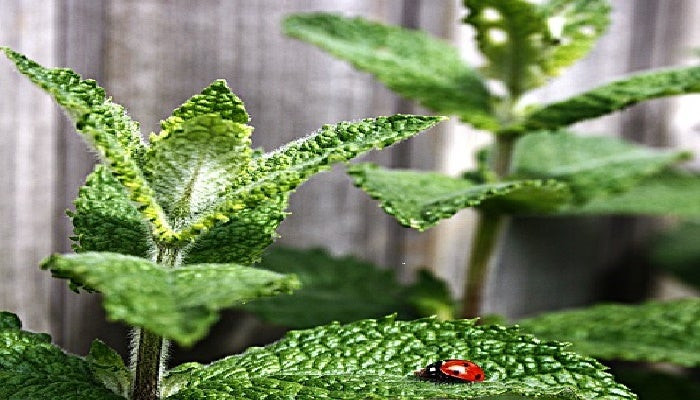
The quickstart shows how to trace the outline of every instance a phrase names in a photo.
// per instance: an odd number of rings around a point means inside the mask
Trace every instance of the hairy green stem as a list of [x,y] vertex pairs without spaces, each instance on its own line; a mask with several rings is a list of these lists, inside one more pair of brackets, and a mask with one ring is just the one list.
[[141,328],[138,336],[138,340],[136,354],[136,368],[135,373],[134,386],[131,398],[135,400],[157,400],[159,397],[159,387],[161,375],[162,361],[164,349],[164,339],[160,336],[149,332]]
[[[169,343],[163,337],[140,328],[137,332],[136,337],[132,345],[132,368],[134,371],[134,381],[131,396],[131,400],[159,400],[160,382],[162,376],[164,361]],[[155,258],[155,262],[160,264],[175,267],[179,256],[178,250],[165,248],[160,248]]]
[[[462,300],[461,318],[472,318],[478,316],[481,310],[486,281],[499,238],[507,219],[505,215],[480,212],[477,226],[468,261],[464,285],[464,292]],[[497,137],[492,162],[492,167],[500,179],[506,176],[510,167],[515,138],[503,135]]]

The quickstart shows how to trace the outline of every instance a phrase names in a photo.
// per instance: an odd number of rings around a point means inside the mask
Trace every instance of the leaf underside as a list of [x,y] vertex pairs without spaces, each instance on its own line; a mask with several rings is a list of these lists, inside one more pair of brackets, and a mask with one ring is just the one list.
[[[544,399],[636,399],[634,395],[613,379],[597,361],[566,351],[564,344],[540,341],[515,329],[496,326],[475,326],[474,321],[462,320],[440,322],[434,319],[399,321],[389,318],[381,320],[365,320],[345,325],[333,324],[308,330],[291,332],[278,342],[263,348],[253,348],[238,356],[232,356],[207,366],[189,363],[175,369],[167,375],[162,386],[166,400],[224,398],[276,399],[283,398],[308,399],[434,399],[525,398]],[[414,371],[438,360],[451,358],[468,359],[480,365],[485,371],[487,381],[473,384],[439,384],[419,380],[413,376]]]
[[654,149],[630,143],[611,137],[583,137],[565,132],[539,132],[523,137],[516,143],[512,158],[511,175],[512,179],[553,179],[567,184],[571,189],[576,204],[580,205],[592,199],[612,193],[619,193],[632,188],[644,178],[651,176],[680,161],[687,159],[688,153],[679,151]]
[[532,213],[550,211],[567,202],[570,195],[567,186],[551,180],[519,180],[480,184],[464,179],[449,177],[440,173],[385,169],[370,163],[354,164],[347,170],[356,185],[380,202],[380,206],[389,214],[394,216],[402,225],[420,230],[424,230],[433,226],[443,219],[450,217],[462,209],[470,207],[478,207],[493,212],[519,212]]
[[609,6],[605,0],[551,0],[537,4],[524,0],[465,0],[464,3],[470,13],[463,21],[475,28],[477,45],[489,63],[483,69],[484,73],[491,78],[502,81],[515,99],[528,90],[542,85],[549,77],[557,75],[562,69],[587,54],[609,23]]
[[359,70],[371,73],[388,87],[404,97],[416,100],[424,106],[441,114],[458,115],[462,120],[482,129],[495,130],[499,124],[491,114],[491,97],[482,80],[472,69],[463,63],[457,49],[443,41],[419,31],[384,25],[359,18],[345,18],[338,15],[324,13],[294,14],[284,20],[284,30],[287,35],[313,44],[339,58],[348,61]]
[[42,262],[42,268],[50,270],[55,277],[70,279],[73,287],[100,291],[103,295],[104,306],[110,319],[124,321],[132,325],[141,327],[187,346],[206,335],[210,326],[217,320],[219,310],[254,298],[288,292],[298,287],[297,277],[233,264],[195,264],[172,268],[156,264],[144,259],[112,253],[99,253],[87,252],[74,255],[55,255]]
[[523,129],[527,131],[543,129],[555,129],[588,119],[599,117],[644,101],[666,96],[688,94],[700,92],[700,67],[692,67],[648,72],[610,83],[561,101],[545,105],[526,116],[519,129]]
[[103,372],[101,378],[94,373],[96,365],[90,360],[67,354],[52,344],[50,336],[46,334],[40,334],[23,331],[16,315],[2,311],[0,315],[0,374],[0,399],[25,399],[30,400],[51,399],[74,400],[116,400],[125,398],[110,391],[102,382],[102,378],[107,379],[109,375],[113,378],[124,371]]
[[545,339],[572,342],[574,351],[598,358],[631,361],[669,362],[689,367],[700,366],[700,298],[690,298],[680,300],[661,302],[649,302],[642,305],[599,305],[585,309],[550,313],[517,322],[523,329]]
[[[379,317],[396,311],[403,318],[412,318],[437,314],[451,316],[453,304],[450,299],[450,294],[445,284],[428,275],[422,274],[418,282],[409,288],[398,283],[394,272],[351,257],[332,257],[322,249],[298,250],[283,248],[276,248],[269,251],[257,267],[281,273],[294,273],[299,279],[303,287],[291,294],[253,300],[245,304],[242,308],[259,316],[265,320],[279,325],[296,328],[312,327],[338,321],[342,323],[367,318]],[[423,314],[418,314],[414,308],[414,303],[423,304]],[[420,289],[429,284],[430,293],[419,293]]]

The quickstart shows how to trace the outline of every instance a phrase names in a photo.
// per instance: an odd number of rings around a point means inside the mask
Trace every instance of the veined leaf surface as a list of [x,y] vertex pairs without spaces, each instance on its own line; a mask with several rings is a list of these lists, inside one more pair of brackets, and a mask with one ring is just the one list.
[[316,173],[329,169],[333,164],[347,161],[367,151],[384,148],[414,135],[443,121],[446,117],[438,117],[407,115],[396,115],[388,117],[381,117],[365,119],[357,122],[343,122],[333,125],[326,125],[317,132],[253,159],[247,174],[242,174],[224,194],[221,200],[216,204],[203,216],[182,230],[180,234],[181,241],[193,238],[243,209],[251,208],[282,195],[288,194]]
[[633,105],[637,103],[661,97],[695,93],[700,92],[700,67],[691,67],[649,72],[636,75],[610,83],[561,101],[545,105],[529,114],[521,124],[523,129],[529,131],[541,129],[555,129],[567,126],[577,122],[606,115]]
[[192,264],[174,268],[157,264],[144,259],[112,253],[87,252],[73,255],[55,255],[48,258],[42,263],[42,268],[50,270],[55,277],[70,279],[73,287],[100,291],[104,298],[104,306],[110,319],[123,321],[176,341],[183,345],[190,345],[205,335],[210,327],[218,318],[218,310],[256,298],[288,292],[298,287],[297,277],[234,264]]
[[584,137],[565,132],[540,132],[520,138],[514,148],[511,170],[513,179],[553,179],[569,184],[577,204],[582,204],[591,199],[604,195],[629,190],[639,183],[641,179],[651,176],[676,163],[688,158],[688,153],[674,150],[660,150],[625,142],[611,137]]
[[551,211],[568,201],[570,195],[567,186],[551,180],[518,180],[479,184],[463,179],[450,177],[439,173],[402,170],[385,169],[373,164],[364,163],[351,166],[348,171],[357,186],[379,201],[384,211],[393,216],[403,225],[420,230],[424,230],[433,226],[443,219],[450,217],[464,208],[479,207],[495,212],[510,212],[515,211],[526,212]]
[[[263,348],[253,348],[240,355],[230,357],[206,366],[190,362],[171,371],[164,381],[163,392],[167,400],[193,400],[213,397],[263,399],[283,398],[306,399],[481,399],[485,398],[500,399],[636,399],[635,395],[614,380],[597,361],[567,351],[565,344],[541,341],[516,329],[497,326],[477,326],[471,320],[441,321],[434,319],[403,321],[387,318],[382,320],[364,320],[345,325],[333,324],[302,331],[291,332],[278,342]],[[474,384],[439,384],[418,380],[412,373],[432,362],[449,358],[468,359],[480,365],[485,371],[486,381]]]
[[[65,353],[59,347],[52,345],[50,335],[33,333],[22,330],[20,320],[16,315],[6,312],[0,312],[0,376],[0,399],[25,399],[29,400],[52,399],[79,400],[124,400],[125,398],[105,386],[104,381],[112,379],[116,382],[123,382],[124,372],[129,376],[129,371],[117,366],[118,362],[112,359],[109,364],[116,367],[112,369],[105,369],[104,358],[96,359],[90,356],[86,359]],[[100,347],[103,355],[112,350],[100,345],[92,345]]]
[[523,329],[543,338],[572,342],[576,352],[599,358],[634,361],[670,362],[689,367],[700,366],[700,299],[695,298],[662,302],[649,302],[642,305],[600,305],[578,310],[549,313],[517,322]]
[[416,100],[426,107],[439,113],[455,115],[478,128],[490,130],[498,129],[499,123],[491,113],[492,99],[482,79],[462,61],[457,49],[449,44],[422,32],[368,21],[361,18],[347,18],[337,15],[324,13],[295,14],[286,18],[284,28],[286,34],[313,44],[350,63],[359,70],[371,73],[380,81],[402,96]]

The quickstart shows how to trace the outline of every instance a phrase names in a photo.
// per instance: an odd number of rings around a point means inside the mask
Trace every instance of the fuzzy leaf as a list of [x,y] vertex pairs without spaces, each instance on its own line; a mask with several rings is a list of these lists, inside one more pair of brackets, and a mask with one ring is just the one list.
[[538,5],[525,0],[464,0],[470,14],[463,20],[474,27],[478,46],[489,62],[482,70],[490,77],[504,82],[511,95],[516,98],[529,89],[543,85],[548,77],[557,75],[561,69],[571,64],[586,54],[608,25],[609,6],[605,0],[550,0]]
[[365,119],[357,122],[343,122],[333,125],[326,125],[318,131],[306,137],[290,143],[272,152],[254,158],[247,174],[241,174],[232,187],[226,192],[221,201],[198,220],[191,224],[180,233],[180,240],[188,240],[194,237],[246,208],[251,208],[282,195],[289,193],[316,173],[329,169],[332,164],[347,161],[369,150],[387,147],[433,126],[446,118],[437,117],[406,115],[393,115],[395,116]]
[[94,170],[87,178],[86,183],[80,190],[75,202],[76,212],[70,214],[74,228],[74,249],[79,252],[90,251],[106,251],[146,258],[155,251],[155,245],[151,237],[148,223],[143,219],[134,205],[129,199],[127,191],[113,176],[107,167],[103,165],[97,165]]
[[[253,300],[244,305],[243,309],[251,312],[270,322],[284,326],[298,328],[318,326],[334,321],[347,322],[365,318],[379,317],[394,312],[399,312],[401,317],[410,318],[432,315],[437,311],[444,316],[452,315],[453,305],[447,288],[444,282],[435,280],[430,274],[424,276],[410,289],[399,284],[394,272],[351,257],[332,257],[323,250],[300,250],[277,248],[268,253],[258,267],[282,273],[292,273],[299,277],[302,288],[293,294]],[[419,314],[412,306],[414,301],[424,301],[426,305],[423,310],[429,314]],[[431,293],[417,293],[427,285],[430,285]]]
[[579,310],[550,313],[541,316],[519,321],[519,325],[525,330],[543,338],[572,342],[575,351],[598,358],[634,361],[669,362],[685,366],[700,366],[700,298],[695,298],[663,302],[649,302],[642,305],[601,305]]
[[171,117],[161,123],[162,129],[161,134],[151,136],[151,145],[144,157],[144,174],[156,192],[158,201],[163,207],[169,218],[178,225],[184,225],[217,199],[248,166],[252,158],[251,139],[252,127],[245,125],[249,118],[240,99],[232,93],[223,80],[218,80],[198,94],[194,96],[179,108],[174,111]]
[[94,340],[85,359],[90,365],[91,372],[104,386],[108,388],[113,392],[127,398],[131,387],[131,372],[125,365],[120,355],[114,350],[99,340]]
[[92,362],[73,355],[66,354],[59,348],[51,344],[50,335],[32,333],[22,330],[17,316],[3,311],[0,315],[0,398],[5,399],[40,400],[51,399],[74,400],[116,400],[125,398],[114,393],[104,386],[99,377],[95,376]]
[[296,277],[233,264],[196,264],[173,268],[156,264],[145,259],[113,253],[88,252],[75,255],[53,255],[42,262],[42,268],[51,270],[54,276],[71,280],[74,286],[102,292],[108,317],[113,320],[125,321],[131,325],[138,326],[187,346],[206,335],[208,329],[217,319],[219,310],[254,298],[288,292],[296,288],[298,284]]
[[0,47],[21,73],[25,75],[34,83],[50,94],[75,122],[77,130],[82,133],[85,140],[90,143],[109,167],[112,174],[128,191],[130,200],[138,204],[138,210],[144,219],[152,224],[154,237],[164,240],[171,240],[174,234],[164,215],[163,211],[156,201],[153,191],[144,178],[138,165],[138,161],[143,150],[138,125],[127,116],[124,109],[105,97],[104,91],[92,80],[82,80],[80,76],[71,70],[63,68],[45,68],[22,55],[6,47]]
[[345,18],[338,15],[322,13],[298,14],[287,17],[284,22],[284,30],[287,35],[313,44],[350,63],[359,70],[371,73],[381,82],[404,97],[416,100],[426,107],[439,113],[455,115],[478,128],[493,130],[498,128],[499,124],[491,112],[491,97],[482,80],[472,69],[463,63],[457,49],[438,39],[421,32],[372,22],[359,18]]
[[526,130],[555,129],[588,119],[599,117],[625,108],[640,102],[666,96],[680,95],[700,92],[700,67],[691,67],[643,73],[610,83],[564,100],[546,105],[534,111],[526,117],[521,127]]
[[677,162],[687,158],[688,154],[684,152],[654,149],[629,143],[610,137],[581,137],[565,132],[541,132],[523,137],[515,145],[512,162],[512,179],[555,179],[570,185],[575,200],[579,204],[604,194],[619,192],[632,188],[643,178],[650,176]]
[[[345,325],[333,324],[308,330],[291,332],[278,342],[263,348],[253,348],[240,355],[229,357],[207,366],[190,363],[171,371],[164,381],[164,397],[168,400],[190,400],[210,398],[240,398],[263,399],[284,398],[307,399],[481,399],[485,398],[500,399],[636,399],[634,395],[612,378],[598,361],[565,351],[565,345],[554,342],[543,342],[512,328],[496,326],[476,326],[471,320],[441,321],[433,319],[402,321],[387,318],[380,320],[364,320]],[[414,371],[438,360],[451,358],[471,359],[482,367],[486,375],[485,382],[470,384],[439,384],[419,380],[412,375]]]
[[183,260],[183,264],[206,263],[235,263],[243,265],[251,265],[259,261],[264,251],[278,235],[276,231],[281,222],[288,214],[284,211],[288,205],[289,193],[283,193],[266,200],[255,206],[240,210],[226,222],[217,225],[199,235],[195,243],[187,248]]
[[643,180],[631,189],[621,193],[595,199],[588,203],[580,206],[572,206],[559,211],[563,214],[606,214],[629,215],[671,215],[689,217],[700,217],[700,204],[697,200],[700,196],[700,176],[678,171],[667,171]]
[[[650,258],[651,264],[659,268],[672,274],[686,283],[693,285],[700,290],[700,246],[696,245],[700,242],[700,221],[686,221],[677,228],[663,234],[658,237],[654,238]],[[696,204],[699,197],[694,197]]]
[[250,136],[252,128],[246,125],[225,120],[215,114],[194,117],[183,122],[178,130],[164,132],[161,138],[152,143],[146,154],[144,168],[147,178],[154,188],[159,202],[175,226],[185,225],[218,199],[234,181],[249,166],[252,156]]
[[551,180],[520,180],[480,184],[464,179],[450,177],[439,173],[385,169],[370,163],[351,165],[348,172],[354,180],[355,185],[367,192],[371,197],[380,201],[380,205],[388,214],[392,215],[403,225],[420,230],[424,230],[433,226],[443,219],[450,217],[462,209],[470,207],[481,207],[494,212],[534,212],[554,209],[568,200],[569,192],[567,186]]

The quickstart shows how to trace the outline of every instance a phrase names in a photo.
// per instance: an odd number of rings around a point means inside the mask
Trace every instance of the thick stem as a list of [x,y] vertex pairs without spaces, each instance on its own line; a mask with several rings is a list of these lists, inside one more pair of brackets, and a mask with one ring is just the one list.
[[[132,350],[132,369],[135,372],[131,400],[159,400],[160,383],[164,361],[166,355],[168,343],[162,336],[150,332],[140,327],[137,331],[137,336],[131,346],[136,346]],[[178,259],[179,252],[175,249],[160,248],[156,256],[154,261],[160,264],[175,267]]]
[[132,400],[157,400],[159,397],[159,384],[160,382],[164,340],[161,336],[149,332],[141,328],[139,334],[136,353],[136,366],[134,384],[132,395]]
[[[481,310],[486,281],[499,238],[507,219],[505,215],[481,212],[479,218],[474,239],[472,245],[465,276],[464,291],[462,302],[461,314],[462,318],[472,318],[478,316]],[[509,172],[515,138],[508,136],[497,136],[492,163],[492,167],[500,179]]]

